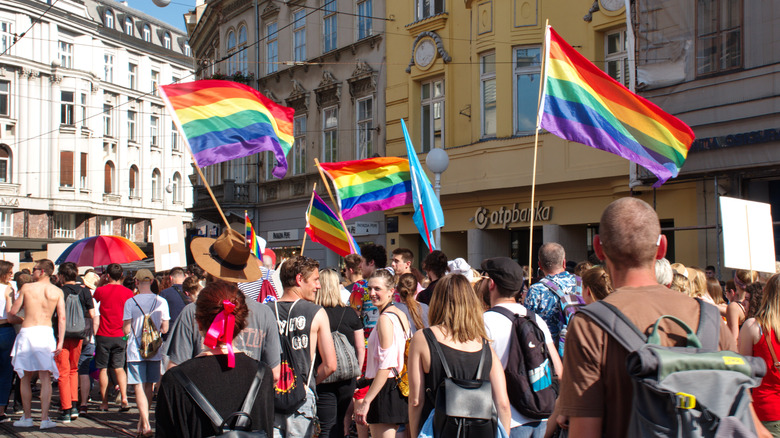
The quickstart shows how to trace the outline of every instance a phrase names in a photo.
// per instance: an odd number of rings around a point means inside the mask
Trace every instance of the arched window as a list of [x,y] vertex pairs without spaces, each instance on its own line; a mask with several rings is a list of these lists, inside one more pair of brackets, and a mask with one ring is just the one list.
[[139,174],[137,166],[131,165],[129,172],[129,196],[132,198],[139,196],[139,192],[138,177]]
[[238,43],[237,50],[241,50],[238,54],[238,64],[237,69],[244,74],[248,74],[248,61],[247,63],[248,50],[244,50],[247,44],[247,30],[246,26],[241,26],[239,30]]
[[227,41],[227,54],[231,55],[227,62],[227,74],[232,75],[236,70],[236,60],[234,56],[231,56],[234,54],[236,47],[236,37],[235,33],[231,30],[228,34]]
[[152,200],[162,200],[162,182],[161,173],[159,169],[155,168],[152,173]]
[[179,172],[175,172],[173,177],[172,184],[172,197],[174,203],[181,203],[183,200],[181,194],[182,180],[181,176]]
[[170,50],[171,48],[171,36],[169,32],[165,32],[163,40],[164,49],[165,48]]
[[147,24],[146,23],[143,27],[143,40],[149,42],[151,42],[151,29],[149,25]]
[[113,185],[115,169],[114,163],[111,161],[107,161],[105,165],[104,172],[104,193],[109,194],[113,193]]
[[0,144],[0,183],[11,183],[11,155],[10,148],[4,144]]
[[104,24],[106,28],[113,29],[114,27],[114,15],[112,10],[108,8],[105,12],[105,20]]

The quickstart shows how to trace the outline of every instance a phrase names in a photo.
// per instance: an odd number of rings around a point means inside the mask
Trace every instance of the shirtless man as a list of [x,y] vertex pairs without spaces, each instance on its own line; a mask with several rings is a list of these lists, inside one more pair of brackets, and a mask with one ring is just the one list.
[[[12,352],[12,362],[15,370],[22,380],[20,386],[23,408],[23,417],[14,423],[14,427],[33,427],[31,412],[31,377],[37,371],[41,382],[41,418],[40,429],[48,429],[56,426],[55,422],[50,420],[48,414],[52,392],[51,382],[52,374],[56,380],[59,374],[54,358],[62,350],[66,328],[64,299],[62,291],[50,282],[50,277],[54,271],[54,265],[51,260],[43,259],[36,262],[33,272],[35,282],[26,284],[20,289],[19,296],[8,313],[15,316],[23,309],[25,317],[20,331],[17,336]],[[51,323],[53,314],[56,309],[58,317],[58,337],[56,344]]]

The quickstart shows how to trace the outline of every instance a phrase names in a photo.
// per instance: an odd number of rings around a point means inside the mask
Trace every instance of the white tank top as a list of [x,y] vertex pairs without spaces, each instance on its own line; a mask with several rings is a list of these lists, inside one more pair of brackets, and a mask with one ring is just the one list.
[[9,286],[4,284],[0,284],[0,320],[4,320],[7,319],[6,308],[6,291]]

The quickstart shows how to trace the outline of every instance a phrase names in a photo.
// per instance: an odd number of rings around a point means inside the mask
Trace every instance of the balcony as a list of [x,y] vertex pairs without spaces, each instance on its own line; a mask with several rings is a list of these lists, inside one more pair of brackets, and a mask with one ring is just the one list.
[[[256,183],[237,183],[233,180],[225,180],[224,184],[212,186],[211,188],[217,201],[222,208],[255,205],[258,201],[258,192]],[[192,211],[206,211],[214,209],[213,203],[206,188],[202,185],[194,186],[195,190],[195,196]]]
[[64,229],[58,228],[53,230],[53,238],[72,239],[76,239],[76,230],[74,229]]

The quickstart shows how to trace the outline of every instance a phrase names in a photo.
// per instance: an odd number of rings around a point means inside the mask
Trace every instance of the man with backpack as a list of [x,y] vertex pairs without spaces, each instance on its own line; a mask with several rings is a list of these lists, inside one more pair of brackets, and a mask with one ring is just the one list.
[[[66,327],[62,353],[54,357],[59,371],[58,383],[61,413],[57,420],[63,423],[68,423],[79,416],[77,404],[79,395],[78,385],[79,381],[78,372],[78,366],[82,348],[82,340],[91,336],[94,313],[94,306],[91,293],[87,287],[77,283],[78,275],[78,268],[76,264],[71,262],[61,264],[58,271],[59,278],[65,283],[61,287],[65,302]],[[55,337],[57,334],[57,326],[55,325]]]
[[538,253],[539,267],[545,276],[538,282],[531,286],[525,298],[524,304],[527,309],[541,316],[547,324],[555,344],[558,348],[559,355],[563,356],[563,341],[565,337],[568,319],[572,313],[571,309],[584,302],[582,298],[581,283],[577,277],[566,271],[566,261],[564,248],[558,243],[550,242],[542,245]]
[[[507,257],[499,257],[484,260],[481,265],[481,269],[489,278],[489,287],[491,309],[483,314],[486,330],[495,352],[501,361],[507,377],[507,389],[510,399],[512,419],[511,424],[510,438],[521,437],[543,437],[546,429],[547,419],[554,405],[555,394],[551,385],[539,389],[548,391],[547,406],[531,406],[528,402],[524,407],[519,404],[520,387],[526,387],[526,392],[533,391],[529,384],[512,380],[519,374],[512,374],[507,365],[517,368],[523,367],[521,374],[530,374],[525,368],[525,364],[510,363],[510,352],[515,352],[515,361],[524,351],[529,358],[537,352],[548,373],[554,370],[559,377],[561,373],[561,364],[546,323],[540,316],[528,311],[523,305],[516,302],[515,298],[523,286],[523,270],[514,260]],[[516,319],[526,320],[538,328],[520,345],[520,337],[513,334]],[[531,415],[528,409],[542,410],[544,414]],[[525,411],[528,415],[524,415],[521,411]]]
[[168,288],[160,292],[159,296],[165,299],[168,305],[169,312],[171,321],[175,321],[185,306],[193,301],[183,290],[182,285],[186,277],[184,270],[180,267],[175,267],[170,270],[169,274],[171,281],[171,286]]
[[[558,408],[561,415],[557,422],[563,427],[568,416],[569,437],[638,436],[655,427],[654,420],[642,424],[641,400],[633,398],[634,391],[642,391],[643,385],[661,377],[661,370],[653,370],[640,376],[644,367],[631,367],[632,377],[627,366],[627,357],[631,357],[634,364],[645,363],[637,353],[662,352],[660,356],[653,355],[657,365],[664,360],[663,355],[684,354],[692,355],[682,368],[685,373],[695,371],[709,354],[720,354],[717,350],[736,350],[736,345],[726,326],[720,322],[715,308],[657,284],[653,263],[664,256],[667,248],[667,239],[661,232],[658,216],[651,206],[638,198],[622,198],[611,203],[602,214],[598,235],[594,237],[593,247],[600,259],[605,260],[615,291],[601,301],[585,307],[569,323],[566,352]],[[738,378],[749,379],[749,360],[730,352],[713,362],[726,372],[707,370],[708,377],[716,376],[716,382],[700,379],[689,382],[689,389],[646,398],[654,401],[653,413],[671,421],[679,420],[676,429],[652,436],[703,436],[714,436],[719,423],[707,425],[692,420],[704,412],[724,406],[730,411],[733,402],[745,411],[751,410],[747,388],[707,398],[693,396],[697,390],[713,391]],[[629,350],[598,322],[602,317],[593,317],[592,308],[603,308],[615,316],[620,313],[635,327],[617,331],[624,337],[631,335],[641,338],[650,333],[657,334],[653,327],[659,323],[660,339],[646,338],[654,350],[642,349],[629,355]],[[691,345],[691,337],[681,325],[662,315],[673,315],[695,332],[706,350],[685,348],[675,351],[670,347]],[[746,412],[742,425],[752,429],[750,412]],[[728,370],[728,365],[737,363],[743,367],[737,373]],[[707,332],[699,331],[700,325],[713,328]],[[613,317],[613,327],[621,326],[617,318]],[[675,382],[685,382],[685,377],[681,374]],[[723,420],[710,414],[711,419]]]

